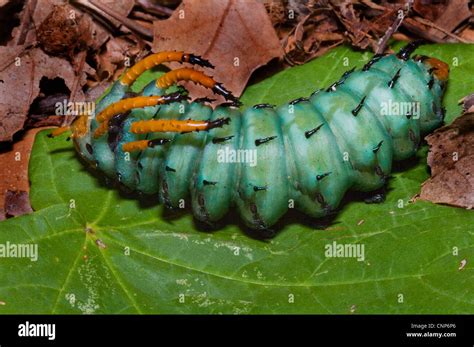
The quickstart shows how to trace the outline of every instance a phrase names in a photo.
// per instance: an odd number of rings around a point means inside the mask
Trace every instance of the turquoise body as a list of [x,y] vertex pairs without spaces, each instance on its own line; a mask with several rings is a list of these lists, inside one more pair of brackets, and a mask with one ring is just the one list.
[[[149,194],[158,194],[163,203],[174,208],[191,207],[196,218],[201,221],[212,223],[222,219],[231,209],[236,208],[247,226],[254,229],[266,229],[273,225],[291,208],[296,208],[313,217],[323,217],[336,209],[347,190],[371,191],[383,186],[391,171],[392,161],[406,159],[415,154],[421,138],[443,123],[443,113],[441,103],[443,87],[422,62],[410,60],[404,61],[393,54],[373,61],[369,68],[346,73],[341,79],[326,90],[321,90],[306,99],[296,100],[276,108],[259,105],[243,110],[221,105],[215,109],[198,102],[184,102],[133,110],[119,125],[119,131],[112,146],[108,134],[96,140],[89,135],[75,140],[80,154],[108,176],[117,179],[130,189]],[[134,121],[148,119],[179,119],[212,120],[225,117],[231,120],[229,124],[209,131],[182,134],[162,133],[135,135],[128,131]],[[143,139],[167,138],[169,143],[138,152],[124,153],[121,148],[122,143]],[[117,81],[97,105],[96,114],[112,103],[124,98],[128,89]],[[143,91],[142,95],[162,95],[164,91],[156,88],[153,81]],[[91,120],[91,133],[97,128],[97,121]],[[393,105],[398,105],[399,109],[394,111]]]

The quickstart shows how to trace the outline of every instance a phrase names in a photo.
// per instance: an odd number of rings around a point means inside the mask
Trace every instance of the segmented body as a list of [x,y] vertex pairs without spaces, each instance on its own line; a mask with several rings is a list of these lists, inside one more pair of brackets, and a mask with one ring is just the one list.
[[[97,105],[95,119],[82,124],[75,141],[79,153],[108,176],[116,179],[131,189],[148,194],[158,194],[165,206],[177,208],[190,201],[195,219],[211,223],[220,220],[233,208],[237,208],[245,224],[254,229],[267,229],[275,223],[293,206],[312,217],[322,217],[334,211],[348,189],[370,191],[382,187],[391,171],[392,161],[406,159],[416,153],[421,137],[441,125],[443,118],[442,97],[444,84],[447,79],[447,65],[435,59],[424,57],[408,58],[414,47],[409,45],[397,55],[376,56],[360,70],[351,70],[326,89],[317,91],[308,97],[292,101],[275,109],[269,105],[256,105],[241,111],[228,91],[207,77],[189,69],[183,69],[146,86],[140,96],[163,95],[166,88],[180,80],[202,80],[203,85],[231,99],[235,104],[225,104],[213,109],[204,103],[181,100],[179,94],[169,95],[159,102],[156,97],[150,108],[136,100],[124,113],[120,113],[120,101],[128,97],[128,86],[147,66],[141,67],[126,74],[123,81],[117,81]],[[383,113],[383,103],[414,103],[419,104],[419,115]],[[175,52],[174,60],[193,62],[201,58]],[[239,160],[242,154],[253,156],[254,160]],[[207,62],[201,59],[201,65],[210,66]]]

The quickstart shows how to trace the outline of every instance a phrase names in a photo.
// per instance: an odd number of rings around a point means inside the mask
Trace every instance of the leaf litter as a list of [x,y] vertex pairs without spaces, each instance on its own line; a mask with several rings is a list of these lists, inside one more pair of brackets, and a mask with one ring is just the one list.
[[421,199],[443,204],[470,209],[474,208],[474,116],[473,103],[474,95],[470,95],[464,99],[464,114],[456,119],[452,124],[443,127],[426,137],[430,150],[428,157],[428,164],[431,169],[431,178],[423,183],[420,195]]

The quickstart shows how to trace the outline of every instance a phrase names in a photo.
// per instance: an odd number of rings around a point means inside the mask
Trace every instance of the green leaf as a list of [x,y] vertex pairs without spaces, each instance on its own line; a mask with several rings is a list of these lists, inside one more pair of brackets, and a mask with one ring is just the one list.
[[[146,205],[102,184],[100,179],[91,174],[78,159],[71,145],[64,137],[49,139],[44,131],[37,136],[30,162],[31,200],[36,213],[0,222],[0,244],[38,244],[38,261],[25,258],[0,258],[0,313],[352,313],[474,313],[472,252],[474,215],[469,211],[420,201],[408,203],[428,176],[425,146],[417,157],[398,166],[390,182],[390,190],[386,202],[378,205],[368,205],[350,196],[331,225],[324,229],[316,229],[309,219],[297,214],[288,215],[278,236],[267,242],[250,238],[229,218],[226,226],[214,233],[198,231],[189,212],[173,218],[164,217],[162,206]],[[328,85],[353,65],[362,66],[371,56],[342,47],[306,65],[289,69],[248,88],[242,100],[248,105],[264,102],[280,104]],[[436,57],[451,64],[451,75],[445,102],[449,122],[460,113],[459,99],[474,90],[473,45],[426,45],[416,52]],[[365,259],[325,257],[325,246],[331,243],[364,245]],[[465,259],[468,263],[459,271],[460,263]]]

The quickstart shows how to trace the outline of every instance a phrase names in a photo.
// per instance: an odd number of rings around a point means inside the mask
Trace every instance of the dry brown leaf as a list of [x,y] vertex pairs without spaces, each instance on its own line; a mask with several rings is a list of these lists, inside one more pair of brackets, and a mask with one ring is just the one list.
[[463,113],[474,113],[474,93],[463,98],[460,103],[462,102],[463,106]]
[[125,68],[125,64],[126,58],[137,56],[143,48],[129,37],[118,37],[108,41],[105,46],[105,50],[97,56],[97,66],[98,64],[97,72],[101,80],[110,78],[111,77],[116,77],[122,73]]
[[[70,63],[66,60],[46,55],[41,49],[37,48],[30,50],[19,57],[12,54],[12,50],[16,52],[17,47],[0,47],[0,57],[6,57],[6,59],[0,59],[0,67],[5,67],[0,72],[0,142],[5,141],[11,141],[14,134],[23,128],[31,104],[39,94],[40,90],[40,82],[43,77],[51,80],[58,77],[62,79],[71,92],[74,88],[74,84],[76,80],[74,70]],[[76,93],[75,100],[83,100],[83,91],[79,88]],[[80,85],[85,84],[85,74],[83,74],[80,81]]]
[[467,113],[458,118],[450,125],[440,128],[426,138],[430,147],[430,152],[428,156],[428,164],[431,168],[432,177],[423,184],[420,196],[421,199],[432,201],[432,202],[467,208],[469,209],[474,207],[474,113]]
[[467,27],[461,32],[460,37],[464,39],[469,42],[474,43],[474,30]]
[[[215,70],[207,71],[218,81],[223,83],[235,96],[240,96],[245,87],[252,72],[274,58],[280,58],[283,54],[278,38],[262,3],[252,0],[241,1],[231,0],[209,0],[199,1],[185,0],[175,11],[169,19],[154,22],[154,37],[153,48],[154,52],[168,50],[181,50],[200,55],[209,60],[216,66]],[[196,91],[192,86],[186,86],[192,93]]]
[[[30,154],[36,133],[42,129],[31,129],[26,131],[20,140],[9,146],[3,143],[4,150],[0,152],[0,162],[2,163],[0,173],[0,210],[6,210],[5,205],[5,198],[7,190],[14,191],[29,191],[28,169],[28,165]],[[1,219],[1,212],[0,214],[0,221]]]
[[[423,5],[425,2],[419,0],[415,2],[414,9],[422,13],[424,18],[433,22],[436,26],[441,28],[450,33],[463,22],[472,16],[472,15],[469,9],[468,2],[463,0],[451,0],[444,3]],[[429,28],[426,35],[435,37],[440,40],[446,40],[446,34],[445,34],[434,28]]]
[[29,195],[27,191],[15,191],[7,190],[5,197],[5,215],[7,216],[16,217],[25,214],[33,212],[30,203],[29,199]]

